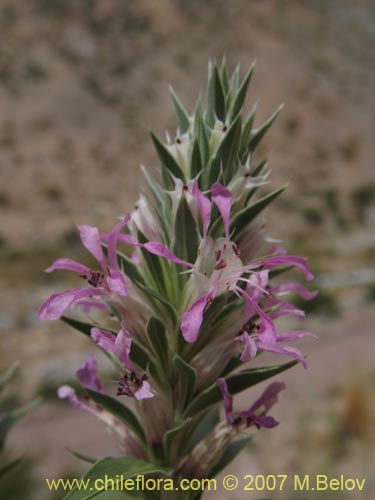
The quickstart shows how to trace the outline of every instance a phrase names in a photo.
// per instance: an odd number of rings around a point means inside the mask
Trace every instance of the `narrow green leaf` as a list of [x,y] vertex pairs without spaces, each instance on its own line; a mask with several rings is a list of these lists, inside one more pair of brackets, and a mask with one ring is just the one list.
[[143,431],[142,427],[134,413],[126,406],[116,399],[115,399],[110,396],[89,389],[85,389],[93,401],[97,404],[102,408],[112,414],[127,426],[140,440],[146,446],[146,438]]
[[222,62],[220,73],[220,76],[224,92],[225,93],[227,93],[228,92],[230,88],[230,84],[228,75],[226,63],[224,58]]
[[213,127],[215,120],[215,72],[214,67],[210,61],[208,72],[208,87],[207,102],[205,116],[205,121],[209,127]]
[[224,178],[225,183],[229,182],[234,173],[236,169],[236,159],[238,154],[240,142],[241,134],[241,127],[242,119],[240,114],[234,121],[227,132],[217,152],[216,157],[219,158],[222,166]]
[[229,361],[220,375],[220,377],[224,377],[226,376],[239,367],[243,363],[240,359],[240,355],[234,355]]
[[140,273],[137,266],[131,259],[121,252],[117,251],[117,257],[119,264],[120,267],[129,278],[134,281],[135,280],[144,284],[145,282],[143,277]]
[[70,326],[79,331],[85,335],[89,337],[91,337],[91,329],[99,325],[96,325],[80,321],[66,316],[61,316],[61,320]]
[[[99,490],[93,491],[89,489],[95,484],[95,480],[104,478],[116,480],[120,475],[123,480],[139,475],[158,474],[168,474],[167,470],[157,465],[130,457],[123,457],[117,458],[107,457],[96,462],[81,478],[82,482],[81,485],[86,483],[90,486],[86,491],[82,486],[79,490],[77,486],[65,496],[63,500],[88,500],[104,493]],[[104,492],[107,493],[114,493],[112,492]]]
[[224,122],[226,114],[224,89],[223,88],[220,76],[217,66],[215,64],[214,71],[214,86],[215,98],[214,96],[215,102],[215,113],[218,119]]
[[19,362],[15,362],[0,374],[0,393],[3,388],[13,376],[19,364]]
[[[260,175],[264,169],[267,164],[267,159],[265,159],[259,163],[254,169],[251,173],[251,177],[256,177]],[[250,200],[258,190],[260,186],[256,186],[250,190],[247,196],[245,201],[245,205],[247,206]]]
[[[271,366],[251,369],[242,371],[226,378],[229,391],[232,395],[236,394],[280,373],[298,364],[297,360],[280,365]],[[215,383],[197,396],[188,407],[185,412],[185,417],[194,416],[222,400],[222,394],[216,383]]]
[[7,473],[18,465],[23,459],[22,457],[19,457],[17,458],[0,465],[0,479]]
[[168,431],[164,434],[163,441],[164,451],[166,459],[171,463],[175,457],[172,457],[173,448],[180,447],[182,439],[185,435],[186,428],[188,427],[192,419],[188,418],[176,427]]
[[183,171],[180,166],[172,155],[166,147],[154,134],[154,133],[150,131],[150,135],[160,160],[165,167],[176,177],[180,179],[185,183],[185,175]]
[[166,330],[164,324],[158,319],[154,317],[151,317],[148,322],[147,327],[147,331],[150,342],[155,353],[159,361],[164,363],[164,361],[168,352],[168,343],[166,334]]
[[231,443],[226,447],[224,452],[221,458],[217,464],[213,468],[208,475],[208,478],[213,478],[219,474],[249,443],[252,437],[250,437],[235,441]]
[[253,152],[260,142],[284,106],[282,104],[263,125],[252,133],[247,149],[249,152]]
[[199,444],[214,428],[218,424],[219,420],[219,412],[217,408],[215,408],[210,410],[200,417],[194,420],[196,424],[194,428],[190,431],[187,437],[183,452],[187,454],[191,452],[195,446]]
[[199,243],[198,230],[196,221],[191,212],[187,201],[184,195],[183,195],[178,206],[175,219],[174,228],[174,234],[175,236],[173,249],[176,256],[188,262],[196,262]]
[[189,116],[187,112],[181,103],[171,86],[169,88],[173,101],[177,115],[179,123],[179,125],[180,133],[183,134],[189,130],[190,125],[190,121]]
[[200,105],[198,105],[195,112],[194,123],[195,121],[195,129],[194,133],[199,143],[200,152],[201,152],[202,163],[203,169],[209,160],[210,156],[209,138],[205,123],[203,119]]
[[151,303],[157,310],[161,310],[161,314],[164,318],[166,316],[171,322],[172,326],[175,327],[178,322],[178,318],[177,313],[175,309],[169,302],[165,300],[158,294],[154,291],[139,282],[134,282],[137,286],[144,294],[148,298]]
[[233,240],[237,237],[244,227],[246,226],[263,210],[276,198],[286,189],[287,185],[284,185],[271,193],[258,200],[254,203],[246,207],[236,214],[231,223],[231,231],[233,231]]
[[239,87],[240,77],[240,67],[238,64],[237,66],[231,77],[230,81],[230,85],[233,89],[234,92],[237,92]]
[[181,409],[184,409],[187,404],[189,403],[193,395],[195,389],[195,385],[197,374],[196,370],[189,364],[176,354],[173,359],[173,365],[175,366],[177,373],[177,386],[179,398],[177,399],[179,400]]
[[[165,294],[166,287],[163,270],[163,262],[160,257],[151,253],[147,250],[145,248],[141,248],[141,253],[146,265],[145,267],[149,272],[150,276],[153,281],[156,290],[162,294]],[[138,230],[138,241],[143,244],[148,242],[148,240],[142,232]],[[144,284],[144,280],[140,283]]]
[[87,455],[67,448],[67,449],[72,455],[81,460],[85,462],[92,463],[98,462],[96,461],[99,459],[91,457]]
[[255,63],[253,63],[241,84],[239,89],[233,102],[231,110],[231,118],[234,119],[241,110],[245,100],[249,84],[255,68]]
[[40,398],[35,398],[35,399],[16,409],[11,411],[4,416],[0,422],[0,450],[2,450],[5,444],[6,438],[8,433],[13,426],[24,416],[41,403],[42,399]]
[[203,167],[202,162],[201,153],[198,139],[195,139],[192,152],[191,165],[191,169],[190,176],[192,179],[198,176],[202,170]]
[[256,105],[254,105],[244,123],[242,130],[240,145],[240,151],[239,153],[242,161],[245,161],[247,156],[249,153],[248,149],[248,145],[250,140],[253,127],[256,114]]

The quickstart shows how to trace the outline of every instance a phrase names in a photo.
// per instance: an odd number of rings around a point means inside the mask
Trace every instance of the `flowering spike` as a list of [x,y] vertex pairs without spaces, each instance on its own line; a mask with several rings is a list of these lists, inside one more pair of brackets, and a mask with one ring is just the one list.
[[[178,120],[177,135],[166,134],[166,144],[150,133],[160,164],[158,181],[143,167],[146,183],[133,212],[125,215],[107,234],[85,224],[79,227],[82,243],[98,263],[95,270],[68,258],[59,258],[45,271],[66,270],[75,272],[83,287],[52,294],[39,308],[40,319],[59,319],[69,307],[88,318],[84,320],[63,317],[66,322],[91,337],[94,343],[107,353],[119,373],[116,387],[107,385],[116,398],[104,393],[104,387],[98,378],[96,361],[90,356],[76,374],[86,392],[82,401],[70,386],[62,386],[58,392],[59,398],[66,398],[75,406],[96,415],[114,431],[121,447],[131,458],[169,466],[174,477],[207,477],[220,466],[232,441],[249,427],[271,428],[279,423],[268,413],[284,386],[281,382],[272,383],[249,408],[238,412],[234,411],[233,395],[299,363],[306,367],[305,357],[297,348],[288,344],[316,335],[302,329],[279,332],[275,320],[288,314],[302,319],[304,312],[284,299],[287,294],[294,293],[308,301],[317,295],[296,282],[274,283],[274,277],[288,266],[299,268],[307,280],[314,279],[305,258],[289,254],[281,248],[263,248],[267,245],[264,211],[284,190],[283,186],[264,196],[257,194],[269,177],[265,160],[253,164],[254,152],[278,114],[280,107],[259,129],[254,129],[255,106],[248,115],[243,115],[242,108],[253,71],[253,65],[241,82],[239,67],[230,76],[224,60],[222,65],[210,64],[206,107],[199,100],[191,117],[171,89]],[[224,400],[225,420],[211,419],[204,430],[199,419],[208,417],[208,409],[219,401]],[[293,358],[289,364],[260,367],[263,351]],[[256,356],[258,366],[232,373],[242,363],[251,365]],[[199,428],[200,442],[192,442],[190,436]],[[134,413],[127,405],[132,397]]]

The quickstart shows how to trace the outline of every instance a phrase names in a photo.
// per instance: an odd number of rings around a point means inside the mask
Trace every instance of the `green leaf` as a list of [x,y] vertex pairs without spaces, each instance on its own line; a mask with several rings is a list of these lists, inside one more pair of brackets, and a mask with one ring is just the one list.
[[[299,363],[296,361],[292,361],[284,364],[251,369],[242,371],[226,378],[229,392],[233,395],[238,393],[283,372]],[[185,417],[194,416],[222,400],[222,394],[217,384],[215,383],[197,396],[188,407],[185,412]]]
[[226,63],[224,58],[222,62],[221,68],[220,71],[220,76],[224,92],[225,93],[227,93],[228,92],[230,88],[230,84],[228,75]]
[[142,284],[137,282],[135,282],[138,288],[147,296],[154,307],[159,311],[161,316],[168,318],[171,322],[172,326],[175,327],[178,322],[178,318],[177,313],[175,309],[169,302],[165,300],[158,294],[154,291]]
[[0,422],[0,450],[2,450],[5,444],[6,439],[7,435],[10,430],[19,420],[21,418],[41,403],[42,399],[40,398],[35,398],[35,399],[16,409],[8,413],[4,416]]
[[169,463],[173,463],[173,461],[176,457],[172,457],[173,449],[180,448],[182,438],[184,438],[186,429],[189,424],[190,424],[192,419],[188,418],[176,427],[168,431],[164,435],[163,440],[163,444],[165,456]]
[[61,316],[61,320],[70,326],[79,331],[85,335],[91,338],[91,329],[99,325],[96,325],[80,321],[66,316]]
[[201,172],[203,167],[202,162],[201,153],[198,139],[195,139],[192,152],[190,177],[193,178],[197,177],[200,172]]
[[191,212],[187,201],[184,195],[183,195],[178,206],[175,219],[174,228],[174,244],[173,249],[176,256],[188,262],[196,262],[199,243],[198,232],[196,221]]
[[252,437],[250,437],[235,441],[229,444],[225,449],[224,453],[219,461],[208,474],[208,478],[213,478],[219,474],[249,443]]
[[8,472],[17,466],[23,459],[22,457],[19,457],[17,458],[0,465],[0,479]]
[[225,121],[226,112],[225,105],[225,98],[224,91],[221,80],[219,72],[217,67],[215,64],[214,71],[214,85],[215,113],[218,119],[223,122]]
[[215,120],[215,72],[214,67],[210,61],[209,65],[208,76],[208,83],[207,87],[208,89],[207,98],[207,102],[205,116],[205,121],[209,127],[213,127]]
[[[151,253],[147,250],[145,248],[141,248],[141,253],[146,265],[145,268],[149,273],[152,279],[156,289],[163,294],[166,288],[164,277],[163,268],[163,262],[160,257]],[[138,230],[138,241],[143,244],[149,241],[142,232]],[[140,283],[144,284],[144,281]]]
[[242,118],[239,114],[238,116],[227,131],[219,147],[211,164],[210,178],[209,181],[211,185],[215,182],[219,180],[219,176],[222,170],[224,178],[224,182],[227,183],[234,173],[236,165],[236,158],[238,153],[241,135],[241,122]]
[[284,185],[271,193],[258,200],[251,205],[246,207],[236,214],[231,223],[231,231],[233,231],[233,239],[235,239],[244,228],[263,210],[276,198],[286,189],[287,185]]
[[0,374],[0,392],[8,382],[13,376],[19,364],[19,362],[14,362],[13,364]]
[[253,152],[260,142],[282,109],[284,105],[281,105],[262,126],[253,132],[250,139],[247,149],[249,152]]
[[180,133],[183,134],[189,130],[190,125],[190,121],[189,116],[187,112],[176,95],[171,86],[169,88],[173,101],[177,115],[179,123],[179,125]]
[[81,460],[90,463],[95,463],[98,459],[89,456],[73,450],[72,450],[68,448],[67,449],[72,455]]
[[[265,159],[259,163],[260,164],[256,166],[251,174],[251,177],[256,177],[260,175],[267,164],[267,159]],[[250,190],[247,196],[245,202],[246,207],[253,196],[258,190],[260,186],[256,186]]]
[[237,368],[243,363],[240,359],[240,355],[235,354],[232,358],[231,358],[220,375],[220,377],[225,377]]
[[183,410],[190,401],[193,395],[195,389],[195,385],[197,374],[196,370],[189,364],[176,354],[173,359],[173,365],[175,366],[177,373],[177,384],[176,382],[179,397],[178,400],[180,404],[180,408]]
[[194,118],[195,126],[195,130],[194,132],[199,143],[200,152],[201,152],[202,163],[203,169],[209,160],[210,156],[209,138],[204,120],[203,121],[202,112],[199,104],[196,109]]
[[146,446],[146,438],[143,431],[142,427],[134,413],[127,407],[119,401],[115,399],[110,396],[89,389],[85,389],[93,401],[105,410],[112,414],[127,426],[140,440]]
[[[157,465],[130,457],[125,457],[115,458],[107,457],[96,462],[81,478],[81,490],[76,487],[65,496],[63,500],[88,500],[92,498],[112,492],[102,492],[98,490],[90,491],[90,487],[94,487],[95,480],[107,478],[112,479],[116,482],[116,478],[120,477],[124,480],[138,475],[157,474],[168,474],[167,470]],[[82,484],[87,484],[88,488],[85,490]]]
[[183,171],[180,166],[164,144],[150,131],[150,135],[153,142],[159,158],[161,162],[169,171],[173,176],[178,178],[185,182],[185,175]]
[[166,330],[164,324],[158,319],[154,317],[151,317],[147,325],[147,331],[150,342],[156,356],[160,362],[164,363],[167,356],[168,350],[168,343],[166,334]]
[[245,77],[237,93],[232,105],[231,112],[231,119],[235,118],[239,112],[240,112],[245,100],[249,84],[255,68],[255,63],[253,63]]
[[245,161],[247,156],[249,152],[248,149],[248,145],[250,140],[253,127],[256,114],[256,105],[254,105],[248,116],[245,121],[242,130],[240,145],[240,157],[242,161]]
[[187,437],[183,452],[187,454],[191,452],[195,446],[199,444],[214,428],[218,424],[219,420],[219,412],[217,408],[215,408],[210,410],[204,415],[195,420],[196,423],[195,428],[192,429]]
[[117,252],[117,256],[118,262],[120,267],[128,277],[132,280],[136,280],[139,282],[144,284],[145,282],[143,277],[140,273],[136,264],[128,257],[124,254],[118,251]]
[[233,73],[230,82],[230,86],[233,88],[234,92],[237,92],[239,87],[240,77],[240,67],[241,66],[237,65],[234,72]]

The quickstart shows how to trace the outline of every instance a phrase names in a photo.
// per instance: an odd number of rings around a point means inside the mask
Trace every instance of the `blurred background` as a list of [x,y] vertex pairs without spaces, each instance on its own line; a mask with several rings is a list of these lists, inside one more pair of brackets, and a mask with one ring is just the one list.
[[[9,436],[7,447],[9,457],[25,453],[24,464],[0,482],[0,498],[34,500],[62,498],[47,491],[44,478],[78,476],[87,466],[69,454],[67,447],[96,457],[116,453],[115,445],[95,419],[56,400],[56,386],[73,380],[75,371],[92,349],[88,339],[59,323],[40,323],[36,310],[41,301],[69,284],[70,273],[43,274],[43,270],[56,258],[65,256],[88,262],[88,256],[79,244],[77,224],[88,223],[107,231],[119,215],[132,208],[139,194],[141,162],[152,169],[158,163],[147,133],[150,127],[161,136],[166,128],[173,132],[177,124],[167,85],[171,84],[190,112],[205,82],[208,60],[225,56],[231,70],[240,62],[244,74],[254,59],[258,60],[246,107],[257,101],[259,124],[283,101],[286,106],[264,141],[262,152],[268,155],[273,178],[267,190],[289,181],[290,187],[268,212],[268,226],[271,236],[282,239],[289,252],[308,256],[321,295],[306,307],[309,314],[303,328],[319,333],[320,341],[306,341],[301,347],[308,356],[308,372],[299,367],[281,377],[289,385],[273,414],[283,422],[278,428],[257,434],[250,447],[227,471],[235,473],[347,475],[367,479],[367,492],[315,494],[313,499],[368,499],[374,491],[374,310],[374,210],[375,190],[372,107],[374,78],[369,55],[373,41],[373,10],[370,0],[258,0],[0,0],[0,256],[1,260],[0,343],[0,371],[15,360],[21,361],[16,380],[7,390],[3,404],[7,408],[41,394],[46,402],[22,420]],[[243,405],[254,400],[256,391],[238,401]],[[269,494],[269,498],[288,498],[288,491]],[[216,492],[216,498],[233,499],[233,493]],[[249,498],[238,491],[235,498]],[[264,498],[264,492],[251,498]]]

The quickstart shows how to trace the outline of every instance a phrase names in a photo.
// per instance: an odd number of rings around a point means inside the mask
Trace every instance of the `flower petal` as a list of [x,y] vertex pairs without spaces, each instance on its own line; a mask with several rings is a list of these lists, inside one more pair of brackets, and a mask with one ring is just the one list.
[[144,380],[141,387],[135,392],[134,397],[138,400],[153,398],[155,396],[151,389],[150,383]]
[[211,212],[211,203],[209,199],[205,196],[203,194],[199,189],[197,180],[195,180],[193,185],[192,194],[198,202],[199,211],[202,219],[203,225],[203,237],[205,238],[207,234],[208,228],[210,224]]
[[68,399],[71,404],[77,408],[81,409],[96,416],[100,415],[100,410],[93,408],[79,400],[73,388],[69,386],[65,385],[58,388],[57,393],[59,399]]
[[295,359],[301,362],[301,363],[306,370],[307,364],[305,359],[302,353],[297,349],[293,347],[287,346],[281,346],[274,343],[270,344],[259,342],[258,344],[258,348],[268,352],[290,356]]
[[229,392],[227,386],[227,384],[224,378],[219,378],[216,382],[218,385],[222,393],[224,402],[224,406],[226,417],[227,422],[230,426],[233,422],[233,398]]
[[116,254],[117,246],[117,242],[119,238],[120,234],[122,230],[127,224],[131,220],[131,216],[128,212],[124,217],[113,229],[110,233],[106,235],[107,246],[108,250],[108,259],[112,270],[119,270],[117,259],[117,252]]
[[251,266],[252,268],[260,266],[264,266],[265,268],[272,269],[272,268],[284,265],[291,265],[300,269],[304,273],[306,280],[310,281],[314,279],[314,275],[312,274],[310,270],[306,259],[302,257],[296,256],[280,255],[272,256],[253,263]]
[[204,312],[206,308],[208,301],[212,298],[215,292],[211,291],[207,294],[202,296],[195,301],[185,312],[182,317],[181,322],[180,328],[184,339],[188,342],[195,342],[198,336],[199,330],[201,326],[203,319]]
[[280,391],[284,390],[286,386],[283,382],[274,382],[269,385],[258,400],[256,400],[254,404],[249,408],[249,412],[253,412],[260,408],[260,407],[264,406],[264,410],[263,415],[277,402],[278,395]]
[[238,338],[242,343],[244,346],[240,359],[241,361],[245,362],[255,357],[257,352],[257,347],[256,343],[252,337],[246,332],[245,332],[240,336]]
[[292,331],[282,334],[278,334],[277,337],[277,341],[296,341],[307,336],[312,337],[318,340],[318,336],[310,332],[306,331]]
[[110,273],[110,275],[106,278],[106,282],[110,291],[117,293],[122,296],[126,296],[128,293],[128,291],[124,276],[123,275],[120,271],[115,271]]
[[85,289],[75,289],[69,290],[51,295],[46,301],[42,303],[39,309],[39,318],[43,320],[47,319],[52,320],[59,319],[64,314],[65,310],[69,307],[79,299],[90,296],[98,294],[97,291],[93,292],[93,290],[89,288]]
[[230,191],[226,188],[220,184],[216,183],[211,186],[211,193],[213,202],[216,204],[223,220],[226,236],[229,237],[229,232],[230,214],[232,201],[232,197]]
[[90,269],[87,267],[71,259],[67,258],[61,258],[56,260],[53,264],[46,269],[45,272],[51,272],[55,270],[70,270],[79,273],[80,275],[89,276],[90,274]]
[[272,293],[287,293],[292,292],[297,294],[305,300],[311,300],[317,296],[318,291],[311,291],[301,285],[297,283],[285,283],[276,286],[271,289]]
[[100,235],[98,229],[95,227],[84,224],[79,227],[81,240],[83,244],[87,249],[96,259],[104,270],[106,269],[106,263],[104,257],[103,248],[102,250]]
[[169,249],[159,242],[152,241],[144,244],[142,246],[151,253],[164,258],[175,263],[190,267],[194,267],[193,264],[187,262],[180,259],[173,254]]
[[104,388],[97,376],[97,363],[93,356],[89,356],[85,362],[77,371],[77,377],[82,386],[89,389],[99,392],[104,393]]
[[113,334],[105,330],[98,328],[92,328],[91,331],[91,336],[94,342],[100,347],[107,351],[111,352],[115,352],[115,346],[116,336]]
[[130,334],[126,329],[124,320],[121,324],[121,329],[115,339],[114,350],[123,366],[129,370],[133,370],[133,366],[130,357],[130,353],[132,338]]

